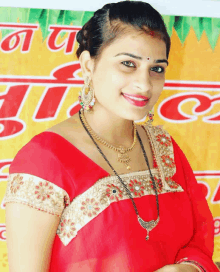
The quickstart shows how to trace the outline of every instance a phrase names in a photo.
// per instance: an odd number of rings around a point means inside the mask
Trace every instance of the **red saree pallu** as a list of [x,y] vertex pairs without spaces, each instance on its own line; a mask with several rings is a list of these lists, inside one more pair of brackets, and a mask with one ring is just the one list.
[[[212,259],[214,247],[214,233],[213,218],[205,198],[196,180],[190,165],[181,149],[167,131],[159,127],[153,126],[145,126],[144,128],[149,138],[154,157],[154,167],[151,171],[155,180],[158,194],[160,213],[160,219],[157,225],[149,234],[149,240],[145,239],[147,234],[145,229],[140,226],[131,201],[124,188],[116,176],[111,175],[103,169],[63,137],[53,132],[43,132],[33,137],[17,154],[10,167],[5,199],[5,203],[12,202],[22,203],[42,212],[46,212],[61,217],[54,241],[49,271],[82,272],[92,271],[96,272],[143,271],[152,272],[166,265],[189,261],[193,261],[201,271],[214,272],[219,271]],[[119,175],[131,192],[140,215],[145,221],[156,220],[157,216],[156,198],[149,171],[148,170]]]

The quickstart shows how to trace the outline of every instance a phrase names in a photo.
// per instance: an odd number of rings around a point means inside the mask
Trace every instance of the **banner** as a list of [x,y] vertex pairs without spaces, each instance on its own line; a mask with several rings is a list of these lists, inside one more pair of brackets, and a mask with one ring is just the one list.
[[[75,54],[78,44],[76,40],[76,33],[90,18],[94,12],[86,11],[55,10],[19,8],[0,8],[0,142],[1,146],[0,161],[0,271],[9,271],[8,264],[6,239],[4,195],[6,188],[9,167],[18,151],[33,137],[38,134],[70,117],[79,110],[78,93],[83,85],[83,81],[80,64]],[[220,128],[220,84],[219,73],[220,51],[220,18],[213,18],[178,16],[163,16],[171,39],[171,50],[164,89],[155,107],[155,116],[154,125],[162,125],[174,138],[185,154],[205,195],[214,218],[213,223],[215,231],[213,262],[220,262],[220,162],[219,158],[220,148],[219,132]]]

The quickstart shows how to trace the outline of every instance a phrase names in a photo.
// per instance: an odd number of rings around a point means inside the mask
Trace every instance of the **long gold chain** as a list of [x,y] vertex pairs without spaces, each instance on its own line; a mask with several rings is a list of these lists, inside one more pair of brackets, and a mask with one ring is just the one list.
[[93,131],[85,118],[83,109],[82,111],[81,109],[81,116],[84,123],[86,127],[90,133],[95,139],[103,144],[109,148],[114,150],[118,152],[118,161],[125,164],[128,170],[132,169],[131,168],[128,164],[131,160],[127,153],[127,152],[132,150],[134,147],[137,141],[137,130],[135,122],[133,122],[134,132],[134,140],[132,146],[128,148],[124,148],[123,146],[116,147],[104,140],[100,137]]

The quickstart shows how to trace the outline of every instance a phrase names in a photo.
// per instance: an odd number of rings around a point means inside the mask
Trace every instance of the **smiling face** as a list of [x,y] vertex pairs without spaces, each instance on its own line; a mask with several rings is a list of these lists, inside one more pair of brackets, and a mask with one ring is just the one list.
[[[106,111],[111,115],[115,115],[128,120],[141,120],[151,110],[157,101],[163,89],[165,78],[165,71],[167,66],[166,49],[166,45],[163,40],[148,35],[144,33],[141,34],[133,29],[131,32],[116,40],[102,51],[101,56],[93,72],[89,76],[91,80],[91,84],[95,92],[96,102],[94,107],[94,111]],[[138,101],[128,98],[128,95],[138,95],[150,98],[147,103],[142,100]],[[81,63],[83,74],[86,73],[85,64]],[[83,51],[81,55],[90,53],[87,51]],[[87,58],[80,57],[81,62]]]

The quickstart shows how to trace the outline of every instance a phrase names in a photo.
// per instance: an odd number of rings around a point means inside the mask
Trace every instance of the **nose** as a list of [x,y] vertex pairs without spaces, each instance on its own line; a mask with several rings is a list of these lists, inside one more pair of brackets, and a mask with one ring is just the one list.
[[134,77],[134,88],[137,88],[138,91],[143,93],[144,94],[149,96],[150,93],[151,95],[152,89],[152,84],[149,73],[145,70],[146,71],[138,71],[136,75]]

